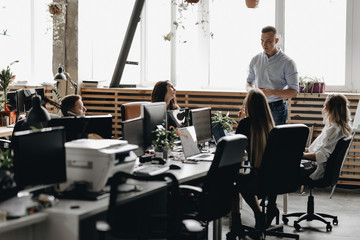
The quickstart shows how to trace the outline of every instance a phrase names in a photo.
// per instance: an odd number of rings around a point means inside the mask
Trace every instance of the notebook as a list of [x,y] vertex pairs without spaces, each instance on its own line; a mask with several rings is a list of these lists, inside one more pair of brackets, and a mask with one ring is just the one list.
[[184,155],[186,160],[201,161],[212,161],[214,157],[214,154],[210,153],[201,153],[198,147],[197,146],[197,140],[194,126],[188,126],[190,127],[179,128],[180,134],[180,138],[183,149]]

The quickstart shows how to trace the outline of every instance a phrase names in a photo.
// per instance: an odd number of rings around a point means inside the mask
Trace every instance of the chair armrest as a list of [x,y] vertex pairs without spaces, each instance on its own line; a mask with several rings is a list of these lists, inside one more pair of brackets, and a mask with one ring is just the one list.
[[184,193],[192,193],[190,192],[197,193],[201,193],[202,191],[203,190],[199,187],[194,186],[190,185],[179,185],[180,191]]
[[110,231],[111,228],[109,224],[105,221],[97,221],[96,224],[96,230],[100,232],[106,232]]
[[8,143],[11,144],[11,141],[6,139],[1,139],[0,137],[0,142],[4,143]]
[[206,227],[198,221],[193,219],[186,219],[182,221],[183,226],[185,227],[186,231],[191,232],[203,232]]

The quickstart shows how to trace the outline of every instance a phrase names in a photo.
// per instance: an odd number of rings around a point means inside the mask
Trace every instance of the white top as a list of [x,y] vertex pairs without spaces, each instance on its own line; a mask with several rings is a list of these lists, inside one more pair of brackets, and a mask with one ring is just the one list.
[[314,141],[310,146],[309,149],[309,153],[315,153],[316,156],[317,168],[314,173],[313,173],[309,176],[314,180],[321,179],[324,175],[326,164],[327,161],[330,155],[333,151],[339,139],[343,137],[343,135],[340,129],[337,124],[333,124],[330,126],[324,126],[324,127],[321,133]]

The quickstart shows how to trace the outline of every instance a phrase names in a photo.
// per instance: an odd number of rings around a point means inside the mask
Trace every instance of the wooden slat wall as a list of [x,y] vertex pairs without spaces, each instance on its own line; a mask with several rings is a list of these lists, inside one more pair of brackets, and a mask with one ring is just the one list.
[[[151,90],[143,89],[125,89],[113,88],[115,89],[90,88],[82,87],[81,92],[88,115],[99,114],[113,114],[113,134],[116,138],[121,136],[121,113],[120,108],[121,104],[128,102],[141,101],[150,101]],[[213,113],[218,110],[223,112],[223,114],[229,112],[230,116],[238,120],[238,111],[247,93],[241,92],[196,91],[183,91],[177,90],[177,96],[178,102],[181,107],[195,108],[211,106]],[[309,126],[314,126],[313,138],[316,138],[320,133],[323,127],[322,117],[321,112],[325,98],[328,94],[299,94],[297,98],[294,98],[289,101],[289,112],[288,123],[303,123]],[[360,185],[360,135],[356,134],[342,171],[339,183],[349,185]],[[353,118],[360,98],[360,94],[345,94],[350,102],[350,107]]]

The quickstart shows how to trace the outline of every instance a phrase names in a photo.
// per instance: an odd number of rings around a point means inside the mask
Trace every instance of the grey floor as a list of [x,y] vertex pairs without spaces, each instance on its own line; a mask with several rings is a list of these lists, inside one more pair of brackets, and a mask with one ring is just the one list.
[[[300,239],[305,240],[336,240],[340,239],[351,240],[356,240],[360,239],[360,189],[348,189],[337,187],[331,200],[329,197],[330,195],[330,189],[314,189],[315,203],[315,212],[319,212],[326,213],[338,216],[339,225],[333,227],[331,232],[326,232],[325,224],[317,221],[313,221],[309,222],[305,221],[300,223],[302,228],[298,232],[294,230],[293,225],[294,218],[290,218],[287,226],[283,224],[280,215],[280,224],[284,225],[284,232],[291,233],[296,233],[300,235]],[[306,211],[308,191],[306,188],[304,196],[299,193],[300,192],[288,194],[288,213]],[[254,224],[254,219],[252,211],[245,202],[243,202],[241,212],[242,220],[243,224],[253,226]],[[227,216],[222,219],[222,239],[226,239],[226,234],[229,230],[229,220]],[[282,196],[279,196],[277,201],[279,209],[282,210],[283,204]],[[267,236],[266,239],[285,239],[269,236]],[[209,239],[213,239],[211,234],[209,234]],[[210,233],[213,231],[210,228]],[[251,239],[248,236],[246,239]]]

